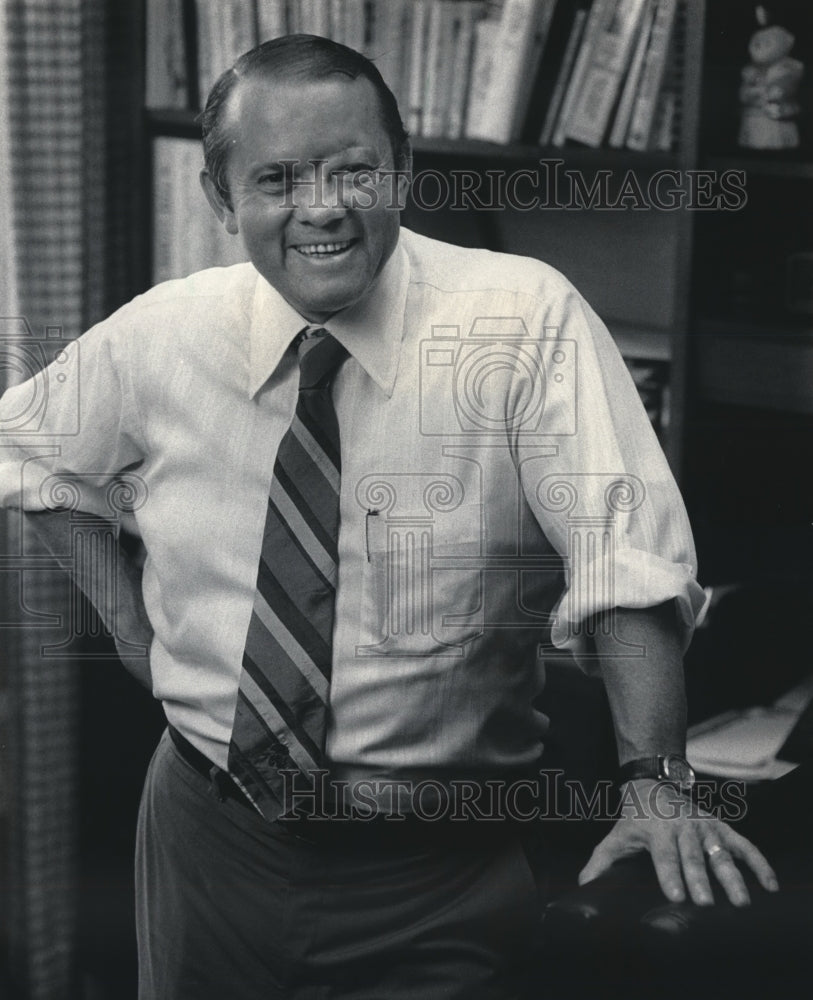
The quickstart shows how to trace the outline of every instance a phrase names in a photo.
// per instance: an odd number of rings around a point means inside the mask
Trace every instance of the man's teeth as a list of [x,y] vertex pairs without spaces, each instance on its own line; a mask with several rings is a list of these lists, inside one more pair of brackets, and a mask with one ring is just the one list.
[[301,245],[296,247],[297,252],[307,255],[318,255],[335,253],[346,249],[351,246],[352,240],[333,243],[324,243],[308,245]]

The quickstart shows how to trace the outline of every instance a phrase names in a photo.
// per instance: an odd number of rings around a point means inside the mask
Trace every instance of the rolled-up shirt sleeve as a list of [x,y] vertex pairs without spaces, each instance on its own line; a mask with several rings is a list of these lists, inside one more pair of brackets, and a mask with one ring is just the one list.
[[565,282],[567,289],[554,315],[547,314],[545,378],[559,377],[562,385],[545,391],[544,429],[550,453],[540,477],[539,463],[522,461],[534,448],[516,439],[524,495],[542,530],[564,559],[566,586],[556,610],[551,640],[559,647],[568,648],[585,668],[595,663],[590,655],[599,613],[618,607],[642,609],[675,600],[684,650],[705,610],[706,596],[696,579],[697,561],[691,530],[682,497],[624,362],[607,329],[581,296]]
[[31,378],[8,389],[0,398],[0,506],[35,511],[68,507],[103,516],[111,516],[110,487],[120,470],[136,465],[143,457],[130,387],[116,322],[106,321],[60,350],[52,363]]

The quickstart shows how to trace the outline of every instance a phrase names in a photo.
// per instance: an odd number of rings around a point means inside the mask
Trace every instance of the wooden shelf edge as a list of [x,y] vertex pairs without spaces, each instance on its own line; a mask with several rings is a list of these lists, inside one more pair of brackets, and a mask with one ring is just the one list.
[[[683,166],[683,159],[679,153],[661,152],[637,152],[626,149],[594,148],[567,145],[562,147],[516,143],[502,144],[470,139],[427,138],[419,136],[412,139],[413,151],[419,156],[459,157],[474,160],[496,160],[506,162],[562,161],[566,164],[579,167],[618,167],[643,170],[647,172]],[[200,137],[200,127],[195,120],[198,113],[185,109],[163,108],[145,108],[146,126],[152,135],[166,135],[182,137]]]
[[813,180],[813,161],[798,159],[780,159],[781,153],[758,155],[744,150],[741,156],[734,153],[726,155],[708,155],[703,157],[701,162],[702,168],[723,172],[733,170],[743,170],[748,174],[765,177],[773,177],[785,179]]

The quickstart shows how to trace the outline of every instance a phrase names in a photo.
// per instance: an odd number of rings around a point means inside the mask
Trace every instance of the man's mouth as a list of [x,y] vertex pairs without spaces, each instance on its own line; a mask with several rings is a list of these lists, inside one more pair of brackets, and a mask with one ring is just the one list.
[[298,253],[304,256],[314,258],[326,258],[338,256],[348,251],[357,242],[354,238],[342,241],[326,242],[298,245],[293,248]]

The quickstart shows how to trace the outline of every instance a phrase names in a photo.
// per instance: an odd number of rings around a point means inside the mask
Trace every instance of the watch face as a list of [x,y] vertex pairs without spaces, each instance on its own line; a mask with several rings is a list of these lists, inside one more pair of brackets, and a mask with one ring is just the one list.
[[681,788],[691,787],[695,781],[695,775],[694,771],[685,758],[675,755],[669,755],[664,758],[662,763],[663,777],[678,784]]

